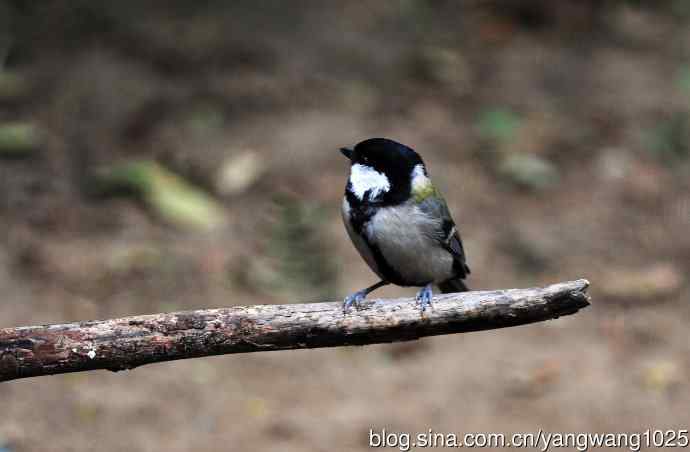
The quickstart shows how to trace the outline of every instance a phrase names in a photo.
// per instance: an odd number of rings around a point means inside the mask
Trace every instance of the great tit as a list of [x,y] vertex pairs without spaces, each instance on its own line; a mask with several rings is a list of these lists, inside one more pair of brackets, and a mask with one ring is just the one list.
[[342,216],[349,236],[362,257],[381,281],[346,297],[343,306],[344,311],[364,300],[369,293],[388,284],[423,287],[415,297],[422,311],[431,305],[433,284],[438,285],[442,293],[468,291],[463,281],[470,272],[460,237],[445,201],[428,176],[426,167],[420,156],[408,146],[386,138],[371,138],[359,143],[352,148],[344,147],[339,150],[350,160],[350,172],[342,205]]

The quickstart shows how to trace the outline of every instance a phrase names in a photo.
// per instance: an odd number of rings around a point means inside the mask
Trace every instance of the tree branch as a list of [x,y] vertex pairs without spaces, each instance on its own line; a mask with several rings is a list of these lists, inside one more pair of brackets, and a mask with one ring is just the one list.
[[0,381],[45,375],[100,369],[118,371],[156,362],[232,353],[357,345],[413,340],[427,336],[493,329],[532,323],[575,313],[589,304],[587,280],[577,280],[541,288],[482,291],[440,295],[434,298],[433,307],[421,314],[413,299],[375,300],[366,301],[361,308],[344,314],[340,302],[278,305],[260,305],[137,316],[109,320],[0,329]]

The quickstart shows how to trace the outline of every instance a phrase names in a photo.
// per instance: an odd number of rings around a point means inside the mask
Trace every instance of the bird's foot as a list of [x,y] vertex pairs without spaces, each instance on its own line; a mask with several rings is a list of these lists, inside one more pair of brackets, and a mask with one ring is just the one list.
[[343,312],[347,312],[351,306],[358,307],[361,302],[364,301],[368,293],[366,289],[361,290],[351,294],[346,297],[343,303]]
[[433,297],[432,284],[428,284],[420,290],[416,296],[416,300],[419,305],[422,312],[424,312],[427,306],[431,306],[432,299]]

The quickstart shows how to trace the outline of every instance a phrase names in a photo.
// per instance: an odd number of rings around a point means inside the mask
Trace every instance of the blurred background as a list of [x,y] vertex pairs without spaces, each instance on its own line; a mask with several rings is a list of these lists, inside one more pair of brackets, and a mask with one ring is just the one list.
[[[117,374],[101,371],[0,383],[0,451],[89,451],[364,450],[369,428],[393,431],[486,432],[554,431],[617,432],[688,427],[690,407],[690,296],[690,3],[683,1],[424,1],[298,1],[36,2],[0,1],[0,328],[239,304],[335,300],[376,281],[347,238],[338,211],[349,167],[337,148],[382,135],[408,144],[420,151],[460,226],[472,271],[468,284],[475,289],[527,287],[583,277],[590,279],[594,306],[576,316],[519,328],[434,338],[406,344],[225,356],[159,364]],[[414,289],[386,288],[378,296],[413,296]]]

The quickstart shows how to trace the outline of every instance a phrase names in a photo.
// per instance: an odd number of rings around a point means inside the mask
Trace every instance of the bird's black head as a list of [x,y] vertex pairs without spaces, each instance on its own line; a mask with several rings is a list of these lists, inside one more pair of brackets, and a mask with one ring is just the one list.
[[[361,200],[365,200],[366,185],[357,186],[358,179],[366,182],[379,180],[384,186],[389,185],[386,189],[379,190],[379,196],[368,197],[370,201],[376,198],[381,204],[395,204],[407,200],[410,194],[413,172],[419,164],[425,173],[423,160],[413,149],[401,143],[385,138],[371,138],[359,143],[353,148],[341,148],[342,153],[351,160],[351,175],[348,184],[348,192],[353,192],[360,195]],[[377,172],[382,177],[376,176]]]
[[350,159],[352,164],[359,164],[371,167],[379,172],[384,173],[389,176],[394,176],[396,172],[408,176],[416,165],[423,164],[422,160],[418,154],[411,148],[401,143],[385,138],[371,138],[356,144],[354,148],[341,148],[341,152]]

